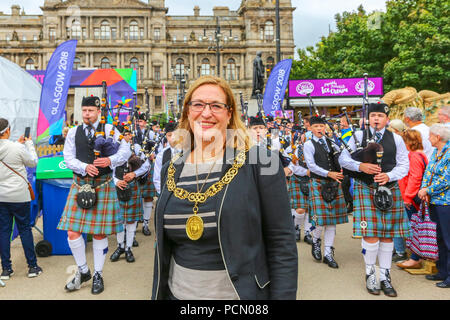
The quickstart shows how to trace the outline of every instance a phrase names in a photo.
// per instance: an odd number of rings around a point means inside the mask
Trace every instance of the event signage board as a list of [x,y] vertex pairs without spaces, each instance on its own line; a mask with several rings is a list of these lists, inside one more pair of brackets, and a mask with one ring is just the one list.
[[[347,97],[362,96],[364,92],[364,78],[344,78],[340,79],[322,79],[300,80],[289,80],[289,98],[306,98],[309,93],[311,97],[321,98],[319,97]],[[379,77],[375,77],[373,78],[368,78],[368,90],[369,96],[383,96],[383,78]]]
[[292,59],[286,59],[281,61],[273,68],[271,72],[264,91],[263,108],[265,114],[274,116],[276,111],[282,109],[282,105],[289,77],[292,64]]

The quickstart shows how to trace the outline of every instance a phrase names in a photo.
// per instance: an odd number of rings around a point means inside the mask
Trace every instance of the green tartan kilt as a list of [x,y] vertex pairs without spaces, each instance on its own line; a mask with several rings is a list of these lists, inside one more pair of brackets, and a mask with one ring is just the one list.
[[125,222],[132,222],[139,221],[142,213],[142,200],[140,191],[137,180],[133,180],[133,181],[129,183],[132,191],[131,199],[125,202],[119,200],[120,210],[121,214],[123,217]]
[[353,222],[353,232],[355,236],[369,237],[390,238],[399,237],[404,238],[409,237],[411,232],[409,221],[398,184],[396,182],[391,189],[393,196],[393,207],[389,211],[383,212],[374,206],[373,201],[373,191],[375,190],[357,179],[354,179],[354,199]]
[[342,189],[339,185],[338,193],[336,199],[329,203],[325,202],[321,195],[322,186],[321,188],[321,180],[316,179],[312,178],[311,180],[309,193],[310,192],[309,202],[310,206],[309,211],[309,220],[313,226],[317,225],[321,226],[342,224],[348,222],[348,218],[346,204],[343,193]]
[[97,200],[94,207],[86,210],[78,207],[76,200],[77,196],[78,188],[75,184],[71,186],[63,213],[56,229],[96,235],[106,235],[115,234],[123,231],[123,218],[121,214],[114,182],[111,173],[94,179],[91,177],[83,179],[74,174],[74,182],[80,185],[87,183],[92,184],[93,180],[96,187],[111,179],[108,183],[100,188],[95,188]]
[[151,167],[147,176],[146,181],[144,185],[140,185],[141,195],[142,198],[156,197],[157,195],[156,189],[153,183],[153,181],[154,161],[151,161]]
[[308,212],[309,204],[309,197],[305,195],[301,192],[300,185],[300,179],[294,175],[292,175],[289,180],[289,189],[288,187],[291,203],[291,207],[292,209],[296,209],[300,208],[306,210],[304,211]]

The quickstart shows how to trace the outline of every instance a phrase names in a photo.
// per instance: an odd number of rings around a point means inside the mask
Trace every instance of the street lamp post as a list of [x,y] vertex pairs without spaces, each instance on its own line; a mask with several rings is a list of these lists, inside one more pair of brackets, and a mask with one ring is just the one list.
[[280,62],[281,58],[280,41],[280,15],[279,0],[276,0],[276,49],[277,63]]
[[220,44],[220,40],[222,36],[219,21],[219,17],[216,17],[216,25],[217,23],[215,34],[215,39],[216,45],[214,46],[209,46],[208,49],[210,51],[214,51],[216,52],[217,68],[217,76],[220,77],[220,52],[223,48]]

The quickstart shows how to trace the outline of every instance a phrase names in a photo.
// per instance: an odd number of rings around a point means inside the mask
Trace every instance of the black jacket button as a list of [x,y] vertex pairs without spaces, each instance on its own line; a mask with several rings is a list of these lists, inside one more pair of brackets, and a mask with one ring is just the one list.
[[237,274],[232,274],[230,277],[233,282],[237,281],[239,279],[239,275]]

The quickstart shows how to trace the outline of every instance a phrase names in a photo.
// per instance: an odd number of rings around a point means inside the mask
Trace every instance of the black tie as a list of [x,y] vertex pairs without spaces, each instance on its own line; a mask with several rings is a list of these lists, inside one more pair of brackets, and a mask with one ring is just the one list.
[[319,143],[323,146],[326,151],[329,152],[329,149],[327,145],[323,139],[319,139]]
[[86,135],[88,138],[89,141],[92,138],[93,134],[92,135],[93,129],[94,128],[90,125],[88,125],[88,127],[87,125],[85,129],[86,131]]

